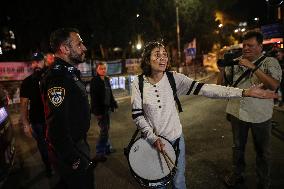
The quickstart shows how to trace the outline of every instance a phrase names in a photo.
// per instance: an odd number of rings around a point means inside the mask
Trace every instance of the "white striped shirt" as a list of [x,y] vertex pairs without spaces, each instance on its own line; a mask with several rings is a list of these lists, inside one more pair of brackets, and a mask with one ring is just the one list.
[[[138,82],[138,76],[134,79],[132,87],[132,95],[131,99],[132,109],[132,115],[135,123],[137,127],[141,130],[143,134],[150,143],[154,143],[158,139],[158,135],[162,136],[166,138],[171,141],[179,138],[182,132],[182,128],[179,117],[178,112],[176,108],[172,89],[169,82],[166,74],[165,73],[161,80],[154,85],[148,82],[148,81],[144,76],[143,93],[143,107],[142,109],[141,95]],[[212,98],[242,97],[242,89],[221,86],[213,84],[206,84],[200,83],[182,74],[174,73],[174,77],[176,85],[177,91],[177,95],[189,95],[191,94],[200,95]],[[197,89],[200,88],[200,91]]]

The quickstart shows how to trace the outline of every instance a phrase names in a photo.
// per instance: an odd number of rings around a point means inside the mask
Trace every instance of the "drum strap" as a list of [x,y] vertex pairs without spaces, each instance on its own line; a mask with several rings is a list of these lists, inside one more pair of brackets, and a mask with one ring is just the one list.
[[137,128],[134,133],[127,147],[124,148],[124,154],[127,158],[131,147],[135,140],[139,132],[139,129]]
[[180,149],[179,151],[179,146],[180,138],[176,139],[176,140],[173,144],[173,146],[176,152],[177,158],[179,157]]

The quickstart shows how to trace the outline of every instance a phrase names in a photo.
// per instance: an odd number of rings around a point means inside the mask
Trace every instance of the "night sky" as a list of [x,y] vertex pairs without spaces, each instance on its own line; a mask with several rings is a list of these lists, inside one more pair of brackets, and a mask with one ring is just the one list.
[[[266,24],[264,23],[268,23],[270,19],[272,19],[275,8],[271,6],[268,6],[266,0],[238,0],[236,4],[233,7],[226,10],[224,11],[233,18],[240,19],[238,20],[245,21],[249,21],[256,17],[260,18],[261,23]],[[267,16],[269,13],[269,17]]]
[[[101,27],[94,24],[88,24],[93,23],[92,18],[96,12],[94,9],[98,1],[93,0],[21,0],[6,0],[1,2],[2,4],[0,10],[0,27],[7,26],[13,29],[17,38],[19,44],[26,44],[27,48],[23,45],[16,50],[26,53],[40,49],[47,51],[48,41],[48,37],[53,30],[59,27],[76,27],[84,31],[85,36],[90,36],[95,27]],[[252,21],[254,17],[260,17],[260,23],[267,23],[269,20],[267,15],[269,11],[267,8],[266,0],[238,0],[236,4],[229,8],[223,10],[230,17],[239,21]],[[270,12],[272,15],[272,7],[270,7]]]

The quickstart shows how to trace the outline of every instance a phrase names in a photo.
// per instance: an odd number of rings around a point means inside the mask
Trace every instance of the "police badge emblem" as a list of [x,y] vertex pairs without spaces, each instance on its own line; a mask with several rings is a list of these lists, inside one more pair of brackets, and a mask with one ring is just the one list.
[[49,89],[48,90],[48,96],[50,101],[53,105],[57,107],[63,102],[65,95],[65,89],[61,87],[53,87]]

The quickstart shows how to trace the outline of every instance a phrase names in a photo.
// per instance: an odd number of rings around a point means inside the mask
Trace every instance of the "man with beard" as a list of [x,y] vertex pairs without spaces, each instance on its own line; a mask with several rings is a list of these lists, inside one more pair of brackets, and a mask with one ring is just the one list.
[[39,81],[41,80],[44,69],[44,58],[43,54],[39,53],[34,53],[32,57],[31,66],[33,70],[33,74],[24,79],[21,85],[20,93],[20,97],[21,117],[23,125],[23,129],[26,135],[30,137],[33,136],[37,142],[38,148],[41,155],[42,161],[44,162],[46,169],[46,174],[49,178],[52,174],[52,170],[48,157],[48,153],[47,146],[45,139],[45,135],[46,125],[45,121],[43,104],[41,100],[40,90],[39,85]]
[[75,65],[84,61],[86,49],[77,29],[71,28],[62,28],[53,32],[50,37],[50,45],[55,54],[55,61],[41,82],[41,91],[43,98],[45,109],[45,115],[47,122],[47,134],[48,150],[51,162],[61,178],[61,183],[65,185],[58,188],[79,189],[90,189],[94,188],[94,180],[93,171],[91,168],[93,164],[90,160],[90,149],[86,139],[88,130],[90,126],[90,111],[88,97],[85,86],[80,77],[80,71],[75,68]]

